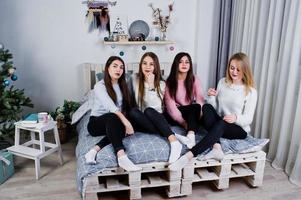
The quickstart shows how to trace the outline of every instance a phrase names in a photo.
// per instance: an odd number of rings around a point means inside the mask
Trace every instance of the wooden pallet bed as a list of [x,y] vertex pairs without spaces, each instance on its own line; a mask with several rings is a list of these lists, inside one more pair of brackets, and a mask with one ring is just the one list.
[[[257,151],[257,152],[242,154],[229,154],[221,161],[212,160],[198,161],[195,157],[183,170],[176,172],[168,171],[168,162],[154,162],[146,164],[139,164],[142,169],[141,171],[133,172],[128,172],[118,167],[108,168],[98,173],[89,176],[85,178],[85,183],[83,187],[83,199],[92,200],[98,199],[98,194],[115,191],[128,191],[129,199],[141,199],[141,189],[146,188],[162,187],[166,188],[166,193],[168,197],[176,197],[190,195],[192,192],[193,183],[205,181],[210,181],[219,189],[224,189],[229,187],[229,180],[232,178],[240,177],[245,179],[247,183],[254,187],[262,185],[266,155],[264,151]],[[85,88],[86,92],[90,91],[93,87],[96,81],[96,74],[103,71],[103,65],[98,64],[84,63]],[[137,72],[139,67],[138,63],[127,64],[127,71],[130,73]],[[169,73],[170,63],[162,63],[161,65],[162,73],[165,75]]]
[[97,193],[102,193],[114,191],[120,191],[127,190],[129,193],[129,199],[141,199],[141,189],[145,188],[164,187],[166,188],[167,197],[178,197],[192,194],[192,185],[197,182],[210,181],[215,185],[217,189],[225,189],[229,187],[229,179],[239,177],[244,178],[247,183],[253,187],[257,187],[262,185],[264,170],[266,155],[262,150],[257,152],[242,154],[232,154],[226,155],[222,161],[211,160],[199,161],[195,158],[181,171],[173,172],[168,170],[166,162],[155,162],[147,164],[140,164],[142,171],[132,172],[128,172],[118,167],[114,168],[109,168],[98,174],[88,177],[85,192],[85,199],[90,200],[97,200],[98,196]]

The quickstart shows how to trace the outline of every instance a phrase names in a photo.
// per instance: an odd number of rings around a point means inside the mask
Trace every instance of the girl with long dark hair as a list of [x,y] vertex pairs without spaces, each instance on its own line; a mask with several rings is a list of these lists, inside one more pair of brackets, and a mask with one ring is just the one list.
[[104,79],[98,82],[94,87],[94,92],[95,96],[94,103],[88,125],[88,130],[91,136],[98,136],[105,135],[105,137],[94,146],[85,156],[86,162],[92,164],[96,164],[95,158],[98,151],[111,142],[116,153],[119,166],[128,171],[136,171],[142,169],[131,162],[127,156],[122,141],[125,135],[130,135],[135,133],[130,122],[126,117],[126,114],[129,110],[131,105],[129,93],[125,78],[125,65],[123,60],[119,57],[115,56],[111,56],[107,61],[105,66]]
[[192,148],[195,144],[195,134],[198,129],[201,115],[201,107],[204,103],[204,99],[200,80],[193,73],[193,68],[191,56],[188,53],[182,52],[176,55],[172,64],[171,70],[166,82],[166,88],[164,98],[167,112],[170,117],[169,121],[173,124],[177,124],[181,126],[186,129],[187,133],[187,138],[176,135],[181,142],[187,145],[187,147]]

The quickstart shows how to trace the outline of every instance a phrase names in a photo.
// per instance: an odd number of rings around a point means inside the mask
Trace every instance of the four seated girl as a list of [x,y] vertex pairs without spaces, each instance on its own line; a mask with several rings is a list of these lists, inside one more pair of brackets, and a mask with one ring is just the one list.
[[[247,56],[242,53],[235,54],[230,58],[226,73],[226,78],[221,79],[216,90],[211,87],[208,91],[208,104],[204,104],[204,100],[199,79],[193,74],[191,56],[183,52],[176,55],[172,65],[170,74],[165,84],[161,77],[158,58],[152,51],[143,55],[140,62],[138,74],[133,76],[130,82],[131,96],[125,83],[124,64],[120,57],[110,57],[106,64],[104,80],[97,83],[94,88],[96,99],[88,126],[88,131],[92,136],[105,135],[103,139],[85,155],[87,163],[95,163],[95,157],[98,151],[111,142],[116,152],[119,166],[128,171],[134,171],[142,169],[130,161],[126,155],[121,140],[127,135],[133,134],[134,130],[153,134],[158,133],[167,138],[171,146],[169,161],[171,170],[177,171],[181,169],[194,157],[208,149],[213,148],[203,159],[212,158],[222,160],[224,155],[218,140],[222,137],[229,139],[244,139],[249,133],[257,101],[257,93],[254,87],[254,82]],[[195,145],[195,135],[200,124],[209,132],[200,142]],[[187,137],[175,134],[171,130],[169,124],[182,126],[187,132]],[[178,160],[182,149],[181,143],[185,144],[190,150]],[[166,108],[166,112],[164,112],[163,98]]]

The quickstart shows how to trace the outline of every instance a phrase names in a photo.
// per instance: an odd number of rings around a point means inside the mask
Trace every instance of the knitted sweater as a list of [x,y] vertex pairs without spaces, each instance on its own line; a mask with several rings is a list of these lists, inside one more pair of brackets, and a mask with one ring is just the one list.
[[97,82],[94,87],[94,102],[91,113],[91,116],[99,116],[110,112],[114,113],[118,111],[121,111],[122,103],[122,94],[120,88],[118,84],[113,84],[113,88],[116,94],[117,98],[117,105],[115,104],[109,95],[106,89],[105,84],[103,80],[102,80],[98,82]]
[[145,82],[144,85],[144,98],[142,104],[143,105],[139,105],[140,102],[138,101],[139,81],[136,73],[132,77],[132,88],[134,94],[131,94],[135,96],[135,100],[140,110],[143,111],[147,108],[149,107],[153,108],[159,112],[160,113],[164,112],[163,111],[162,106],[163,108],[163,102],[162,102],[165,89],[165,83],[164,81],[160,81],[160,90],[161,90],[158,95],[158,90],[150,90],[149,84]]
[[257,92],[255,88],[251,88],[250,92],[245,96],[245,85],[238,85],[230,84],[226,83],[225,78],[222,78],[219,82],[217,88],[217,96],[209,96],[207,100],[213,107],[215,107],[219,115],[222,117],[226,115],[235,114],[237,117],[235,124],[241,126],[248,134],[251,130],[250,126],[252,122],[256,106],[257,100]]
[[178,106],[182,106],[189,105],[194,101],[202,106],[204,103],[204,98],[200,80],[195,75],[195,80],[193,84],[193,88],[191,88],[193,91],[193,101],[187,101],[186,98],[186,89],[184,84],[184,80],[178,80],[178,86],[176,94],[175,99],[174,99],[170,96],[169,89],[167,86],[165,91],[164,98],[166,108],[169,115],[176,121],[180,124],[183,124],[185,121],[182,116],[181,112],[179,111]]

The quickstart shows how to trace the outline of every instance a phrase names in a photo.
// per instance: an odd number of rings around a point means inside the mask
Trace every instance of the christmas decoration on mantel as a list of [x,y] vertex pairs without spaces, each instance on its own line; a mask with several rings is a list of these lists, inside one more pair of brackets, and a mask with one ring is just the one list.
[[33,105],[28,97],[26,97],[24,93],[24,89],[20,90],[21,89],[15,89],[13,83],[15,81],[19,78],[16,74],[16,69],[13,65],[13,63],[11,60],[13,57],[9,50],[5,50],[3,44],[0,43],[0,67],[1,65],[0,72],[0,148],[3,143],[9,139],[12,139],[14,134],[14,123],[22,118],[21,117],[22,107],[33,107]]

